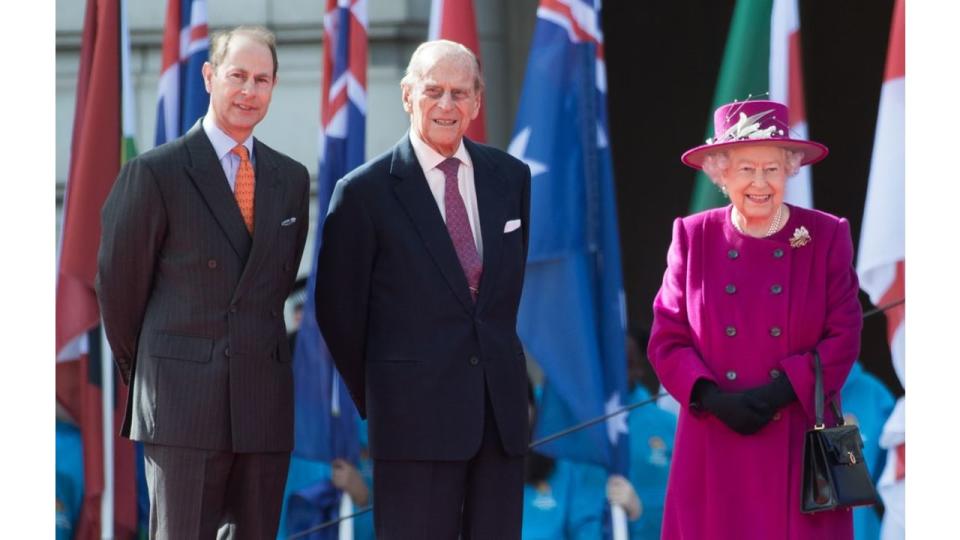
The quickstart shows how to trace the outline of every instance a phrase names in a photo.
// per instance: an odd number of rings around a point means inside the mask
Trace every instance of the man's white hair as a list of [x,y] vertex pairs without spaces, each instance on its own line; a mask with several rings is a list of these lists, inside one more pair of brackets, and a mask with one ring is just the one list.
[[484,85],[479,60],[471,50],[462,44],[448,40],[442,40],[427,41],[418,46],[412,55],[403,77],[400,83],[401,87],[411,87],[421,80],[427,70],[435,64],[438,59],[453,58],[468,64],[473,68],[474,76],[474,90],[479,93],[483,91]]

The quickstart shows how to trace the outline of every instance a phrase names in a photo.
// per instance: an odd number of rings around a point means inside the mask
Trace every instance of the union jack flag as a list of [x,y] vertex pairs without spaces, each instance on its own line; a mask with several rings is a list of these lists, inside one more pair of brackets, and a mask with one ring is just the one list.
[[[323,57],[323,80],[319,145],[319,172],[317,180],[317,227],[313,254],[319,251],[322,225],[336,181],[364,161],[365,136],[367,51],[367,16],[365,0],[327,0],[324,18]],[[329,461],[335,458],[343,458],[356,462],[359,456],[358,429],[359,417],[344,384],[336,371],[315,319],[314,302],[316,267],[310,273],[302,321],[294,351],[295,411],[295,455],[307,459]]]
[[207,18],[206,0],[168,0],[163,42],[162,65],[158,91],[158,104],[155,143],[159,145],[183,135],[207,111],[209,99],[204,86],[201,70],[209,55],[209,40]]

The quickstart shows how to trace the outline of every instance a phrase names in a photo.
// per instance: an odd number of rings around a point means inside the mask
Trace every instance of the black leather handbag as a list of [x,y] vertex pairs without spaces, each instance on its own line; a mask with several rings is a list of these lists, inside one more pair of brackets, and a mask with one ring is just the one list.
[[821,362],[818,352],[814,351],[815,387],[815,426],[805,435],[802,483],[802,512],[809,513],[877,504],[878,496],[862,454],[863,443],[858,426],[844,424],[843,416],[835,400],[831,400],[831,405],[839,424],[835,427],[825,427],[823,415],[824,397]]

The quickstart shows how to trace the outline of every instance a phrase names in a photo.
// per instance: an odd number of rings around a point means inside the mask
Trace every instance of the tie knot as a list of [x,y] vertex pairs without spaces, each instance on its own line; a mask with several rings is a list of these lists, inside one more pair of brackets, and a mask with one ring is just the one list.
[[249,159],[248,150],[244,145],[241,144],[234,147],[230,152],[240,157],[242,161]]
[[460,164],[460,159],[453,157],[446,159],[437,166],[444,174],[446,179],[454,178],[455,180]]

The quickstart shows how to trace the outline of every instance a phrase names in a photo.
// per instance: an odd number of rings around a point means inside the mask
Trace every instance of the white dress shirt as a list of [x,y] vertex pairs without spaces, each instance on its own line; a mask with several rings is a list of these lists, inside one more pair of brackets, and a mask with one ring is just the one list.
[[[238,143],[218,127],[214,121],[212,111],[208,111],[202,121],[202,127],[213,147],[229,184],[231,191],[235,191],[235,179],[241,160],[239,156],[231,152]],[[255,166],[255,159],[253,149],[253,135],[251,134],[242,144],[247,148],[251,166]]]
[[[472,161],[461,140],[459,147],[452,157],[459,159],[461,164],[458,170],[458,187],[465,206],[478,254],[482,260],[483,255],[479,216],[475,186],[474,171]],[[438,206],[442,219],[446,220],[444,199],[445,183],[445,175],[437,166],[447,158],[426,144],[412,128],[409,135],[415,154],[427,180],[428,185]]]

